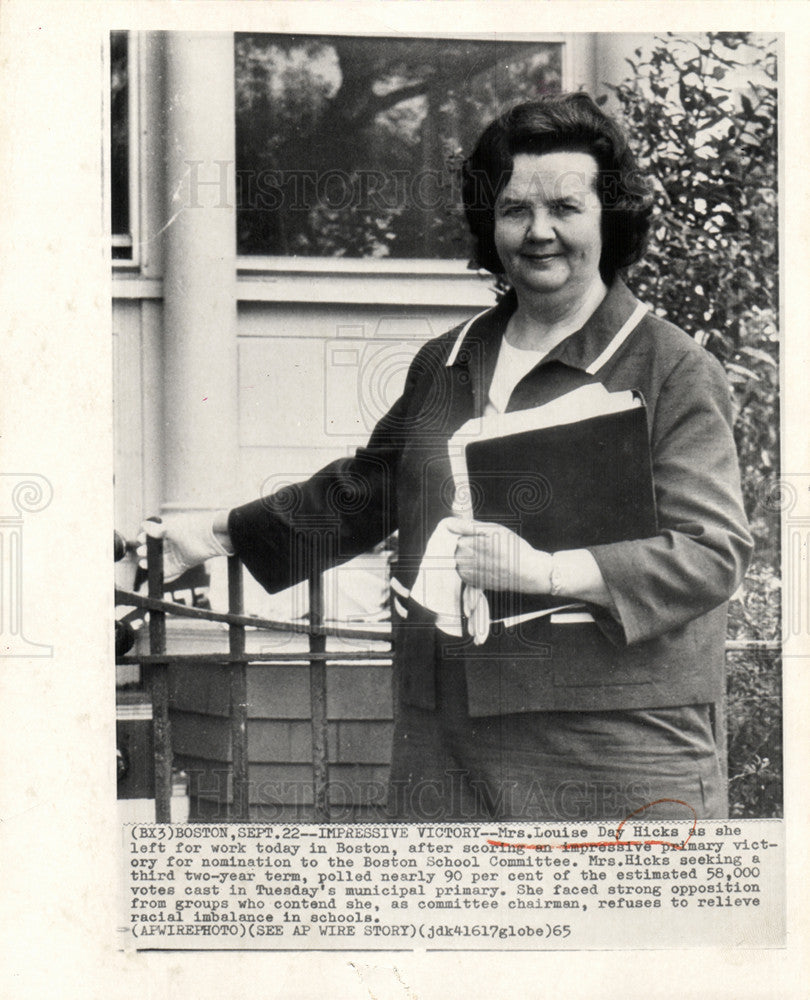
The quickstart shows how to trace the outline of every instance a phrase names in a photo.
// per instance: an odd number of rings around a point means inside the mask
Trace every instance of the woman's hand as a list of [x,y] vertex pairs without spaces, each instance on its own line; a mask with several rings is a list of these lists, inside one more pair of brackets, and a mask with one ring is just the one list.
[[448,529],[459,537],[455,552],[457,571],[464,582],[483,590],[510,590],[524,593],[551,594],[562,599],[574,599],[613,609],[613,602],[595,558],[588,549],[564,550],[553,554],[535,549],[513,531],[498,524],[451,517],[447,522]]
[[140,567],[146,568],[146,536],[163,539],[164,580],[168,582],[178,577],[187,570],[213,557],[232,555],[226,529],[224,535],[221,529],[222,520],[221,512],[216,515],[209,511],[166,515],[161,521],[144,521],[138,537],[137,553]]
[[455,554],[457,572],[466,584],[487,590],[508,590],[526,593],[549,593],[552,558],[549,553],[534,548],[513,531],[499,524],[451,517],[447,522],[448,529],[458,536]]

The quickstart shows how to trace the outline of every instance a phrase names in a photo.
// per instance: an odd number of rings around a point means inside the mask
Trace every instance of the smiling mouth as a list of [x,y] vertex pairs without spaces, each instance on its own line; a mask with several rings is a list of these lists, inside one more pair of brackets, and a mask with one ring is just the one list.
[[550,254],[537,254],[525,253],[521,255],[529,261],[540,262],[544,262],[556,259],[562,255],[556,253]]

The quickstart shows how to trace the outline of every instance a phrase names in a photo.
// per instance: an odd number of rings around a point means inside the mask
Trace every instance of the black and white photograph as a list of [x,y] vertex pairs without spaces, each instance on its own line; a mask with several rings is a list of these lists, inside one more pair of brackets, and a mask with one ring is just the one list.
[[[119,605],[122,800],[154,792],[167,817],[173,789],[189,818],[290,821],[619,820],[645,806],[647,818],[778,817],[782,814],[779,555],[777,38],[746,32],[529,36],[502,39],[114,32],[111,38],[111,192]],[[165,648],[150,648],[149,597],[201,610],[159,615]],[[163,591],[147,586],[147,536],[163,546]],[[160,715],[151,747],[159,766],[139,756],[150,710]],[[165,681],[142,655],[170,656]]]
[[[308,3],[42,4],[29,16],[14,2],[7,62],[69,156],[6,158],[15,281],[8,278],[9,389],[9,458],[2,471],[0,623],[6,658],[7,758],[24,761],[8,789],[15,817],[58,801],[36,837],[18,823],[12,834],[45,864],[58,815],[74,812],[52,865],[71,873],[77,850],[98,863],[92,891],[75,868],[72,912],[103,931],[89,996],[170,995],[173,977],[200,996],[246,996],[250,973],[281,976],[267,996],[540,996],[536,982],[582,962],[571,995],[667,995],[666,972],[679,968],[689,995],[725,955],[734,972],[717,996],[799,996],[793,852],[804,822],[799,723],[810,614],[807,569],[810,461],[804,441],[802,227],[809,206],[802,182],[802,19],[741,4],[676,18],[656,4]],[[36,74],[21,52],[56,51],[69,8],[78,18],[58,65],[87,63],[65,87],[85,122],[74,137],[63,121],[57,62]],[[36,297],[30,242],[34,233],[57,273]],[[35,682],[50,732],[39,735],[24,694]],[[648,970],[638,984],[611,977],[637,953]],[[18,141],[26,119],[12,101],[3,125]],[[63,315],[75,333],[72,350],[47,318]],[[41,996],[45,974],[29,972],[24,996]],[[47,228],[60,210],[79,240]],[[71,787],[89,800],[80,817]]]

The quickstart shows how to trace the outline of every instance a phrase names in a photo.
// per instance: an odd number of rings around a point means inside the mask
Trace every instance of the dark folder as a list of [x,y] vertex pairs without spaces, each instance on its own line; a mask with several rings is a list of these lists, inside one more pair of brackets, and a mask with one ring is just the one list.
[[[534,547],[551,552],[648,537],[658,532],[645,406],[637,404],[631,408],[573,422],[467,443],[465,450],[472,508],[476,520],[502,523],[519,534]],[[487,592],[492,621],[560,605],[559,598],[506,592]]]

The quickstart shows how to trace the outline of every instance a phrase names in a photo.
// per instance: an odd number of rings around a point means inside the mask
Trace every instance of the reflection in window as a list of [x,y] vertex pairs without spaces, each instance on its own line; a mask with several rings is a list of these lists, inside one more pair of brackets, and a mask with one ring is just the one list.
[[237,245],[240,254],[413,258],[467,258],[468,247],[460,204],[457,168],[486,123],[511,104],[561,89],[562,44],[241,34],[236,36]]
[[110,37],[111,101],[111,231],[113,239],[112,254],[113,259],[132,259],[132,244],[130,220],[130,169],[129,162],[130,152],[128,33],[124,31],[113,31]]

